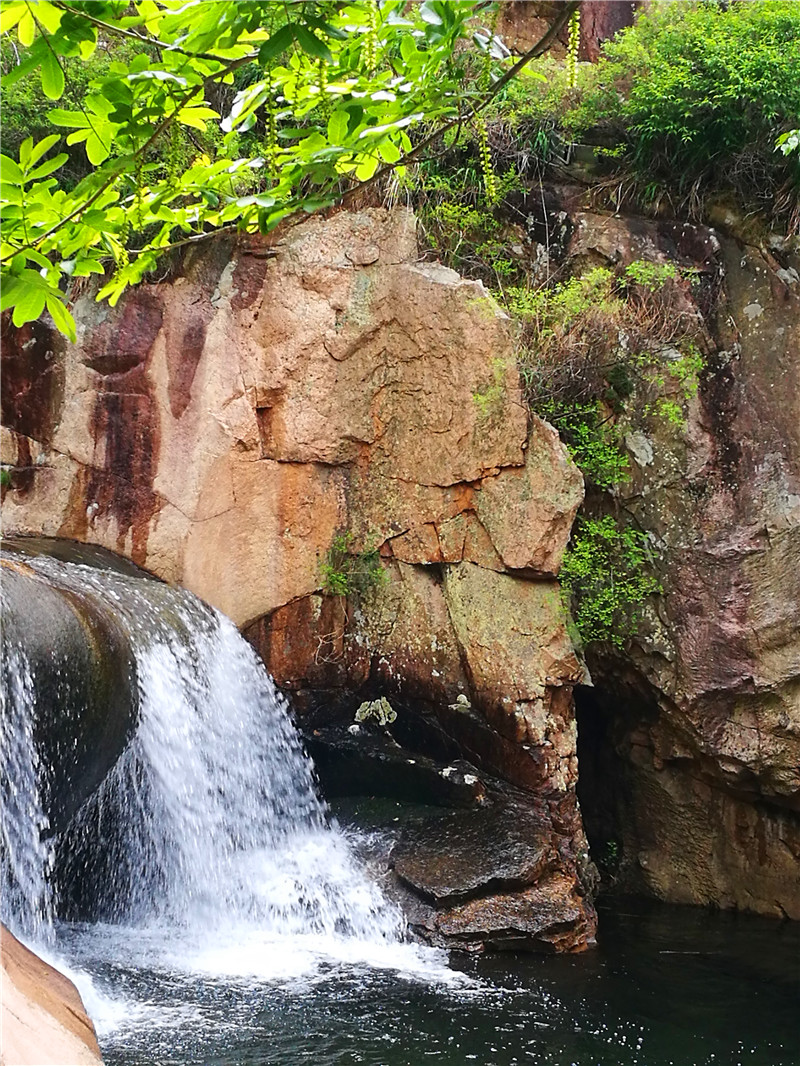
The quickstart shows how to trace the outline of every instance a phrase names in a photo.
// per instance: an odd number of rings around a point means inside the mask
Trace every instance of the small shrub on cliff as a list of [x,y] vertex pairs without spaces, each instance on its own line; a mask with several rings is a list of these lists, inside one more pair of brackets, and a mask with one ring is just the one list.
[[658,4],[640,14],[635,25],[604,46],[596,93],[599,116],[622,121],[630,140],[631,155],[636,165],[651,174],[667,176],[685,185],[697,181],[752,179],[754,166],[762,182],[781,161],[774,151],[775,136],[800,113],[800,6],[785,0],[762,0],[758,3],[717,4],[713,3]]
[[[691,278],[681,278],[675,264],[636,260],[620,271],[597,267],[569,280],[533,291],[513,288],[506,291],[508,306],[521,322],[519,361],[529,403],[534,411],[555,425],[587,481],[592,515],[603,511],[603,496],[628,479],[631,467],[619,423],[654,419],[683,424],[685,403],[694,394],[703,361],[695,340],[700,325],[684,295]],[[647,536],[609,515],[593,517],[585,512],[576,522],[560,575],[563,592],[572,610],[576,632],[584,644],[603,642],[621,645],[635,632],[643,602],[660,589]]]
[[530,408],[555,425],[590,485],[606,490],[627,478],[628,464],[617,429],[617,418],[628,408],[645,417],[654,416],[682,421],[682,401],[690,397],[703,362],[694,342],[700,324],[684,298],[682,281],[674,264],[636,260],[619,273],[599,266],[559,284],[532,290],[510,287],[505,291],[506,305],[521,324],[518,363]]
[[531,139],[536,131],[561,133],[568,141],[585,139],[600,145],[598,153],[606,162],[609,191],[645,202],[665,198],[699,212],[705,193],[715,189],[732,189],[746,202],[770,209],[797,228],[800,221],[796,199],[800,185],[800,152],[791,157],[775,151],[776,140],[796,127],[800,108],[800,7],[796,0],[773,0],[725,4],[701,0],[651,3],[639,9],[635,23],[604,44],[597,64],[580,64],[576,87],[571,87],[567,69],[548,58],[540,61],[548,83],[520,82],[513,88],[512,114],[517,128]]
[[381,562],[379,551],[375,549],[357,553],[352,550],[354,538],[352,533],[347,532],[336,536],[321,567],[322,587],[326,594],[338,596],[346,596],[362,593],[375,586],[384,584],[388,576]]
[[648,597],[663,590],[652,570],[653,561],[647,536],[607,515],[600,518],[579,517],[574,528],[571,542],[560,572],[561,585],[572,607],[574,625],[583,643],[604,641],[620,646],[636,631],[641,606]]

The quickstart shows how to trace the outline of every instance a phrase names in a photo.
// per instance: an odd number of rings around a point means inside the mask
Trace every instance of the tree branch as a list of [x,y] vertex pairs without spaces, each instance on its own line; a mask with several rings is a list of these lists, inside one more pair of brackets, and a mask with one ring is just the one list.
[[[158,49],[163,49],[165,45],[163,41],[148,35],[144,35],[128,29],[114,25],[89,14],[86,10],[76,10],[62,0],[51,0],[55,6],[78,17],[112,34],[118,35]],[[172,44],[165,46],[171,51],[177,52],[190,58],[201,59],[217,62],[223,65],[225,60],[211,53],[197,53],[191,52],[177,45]],[[256,51],[248,55],[248,61],[256,59],[258,54]]]
[[[563,7],[561,11],[549,29],[538,42],[521,57],[491,88],[484,98],[473,110],[473,114],[477,115],[487,107],[492,100],[530,61],[548,50],[575,11],[579,9],[580,0],[569,0]],[[386,165],[378,170],[371,178],[347,191],[339,201],[345,205],[364,189],[377,182],[391,173],[398,167],[417,162],[420,154],[432,143],[463,122],[463,115],[459,114],[430,135],[412,150],[395,163]]]

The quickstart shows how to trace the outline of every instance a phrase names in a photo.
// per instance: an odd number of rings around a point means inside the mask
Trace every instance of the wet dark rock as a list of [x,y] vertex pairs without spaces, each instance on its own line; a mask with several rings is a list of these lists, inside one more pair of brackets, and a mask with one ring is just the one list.
[[114,613],[95,597],[53,587],[24,562],[25,556],[18,552],[4,552],[0,565],[3,619],[2,635],[4,672],[13,669],[12,648],[23,645],[36,681],[37,700],[34,738],[46,771],[41,782],[43,805],[54,834],[61,831],[88,796],[97,788],[122,753],[134,728],[137,703],[137,684],[133,657]]
[[27,556],[47,556],[63,561],[109,570],[130,577],[139,577],[154,580],[158,580],[128,559],[102,547],[90,544],[86,544],[64,538],[29,536],[4,536],[2,544],[3,554],[23,559]]
[[439,902],[467,899],[481,892],[521,888],[534,884],[554,860],[550,838],[551,826],[546,818],[538,817],[529,809],[500,807],[496,804],[483,810],[450,814],[423,827],[406,830],[391,854],[396,875],[425,896]]
[[462,761],[444,766],[430,758],[404,748],[394,740],[388,732],[365,725],[346,726],[339,724],[313,731],[305,736],[306,747],[314,762],[325,794],[329,797],[361,795],[391,797],[407,801],[452,807],[472,807],[484,802],[486,794],[485,786],[471,765]]
[[[413,934],[432,945],[467,950],[581,951],[594,941],[595,915],[589,888],[596,874],[584,850],[575,860],[576,843],[570,831],[577,814],[563,795],[535,796],[509,787],[505,782],[485,776],[479,781],[468,765],[440,764],[402,748],[386,732],[361,728],[357,735],[331,728],[316,731],[308,746],[323,762],[318,764],[323,787],[333,782],[337,790],[333,808],[340,819],[361,829],[361,852],[372,875],[403,911]],[[331,776],[331,756],[338,761]],[[450,793],[441,791],[446,780]]]
[[410,820],[400,832],[386,861],[385,889],[404,910],[411,930],[419,938],[435,946],[472,951],[522,950],[545,953],[582,951],[594,942],[595,912],[587,887],[595,870],[584,853],[581,877],[576,879],[574,840],[558,825],[557,816],[541,798],[509,791],[500,782],[488,782],[488,803],[479,809]]
[[570,881],[562,876],[554,876],[534,886],[521,891],[472,900],[434,916],[431,931],[447,938],[452,946],[455,940],[470,950],[478,946],[495,950],[524,950],[548,953],[584,951],[586,939],[591,937],[584,901],[576,895]]

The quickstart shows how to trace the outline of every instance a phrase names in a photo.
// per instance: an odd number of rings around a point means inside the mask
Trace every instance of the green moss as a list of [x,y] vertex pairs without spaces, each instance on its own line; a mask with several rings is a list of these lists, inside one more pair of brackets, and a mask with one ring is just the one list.
[[504,409],[505,391],[505,383],[507,368],[506,362],[501,358],[493,358],[492,363],[492,373],[491,378],[483,389],[477,390],[473,395],[473,399],[478,409],[480,419],[485,421],[500,415]]

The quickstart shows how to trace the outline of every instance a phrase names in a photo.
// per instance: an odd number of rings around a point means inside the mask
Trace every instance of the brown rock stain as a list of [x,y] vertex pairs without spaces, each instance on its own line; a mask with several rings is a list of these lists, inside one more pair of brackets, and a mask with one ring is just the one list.
[[171,335],[171,331],[167,330],[166,341],[166,358],[169,377],[168,392],[171,413],[175,419],[180,419],[190,404],[194,379],[204,350],[207,327],[207,315],[198,309],[197,315],[184,328],[180,342],[176,346]]
[[[102,454],[102,465],[79,470],[71,490],[77,505],[69,508],[58,534],[86,540],[91,521],[112,518],[117,524],[116,550],[141,566],[146,562],[149,525],[158,507],[158,501],[152,487],[157,467],[159,443],[159,419],[148,371],[149,357],[162,324],[163,310],[160,299],[146,287],[127,294],[121,312],[99,325],[86,340],[84,362],[99,375],[90,429],[98,452]],[[130,552],[125,549],[129,531],[131,535]]]
[[28,323],[19,328],[13,327],[10,311],[2,315],[2,424],[22,435],[49,445],[61,414],[64,388],[63,339],[42,320]]
[[233,292],[231,300],[231,308],[235,311],[243,310],[252,306],[260,295],[266,276],[269,261],[266,248],[259,253],[240,254],[233,273]]

